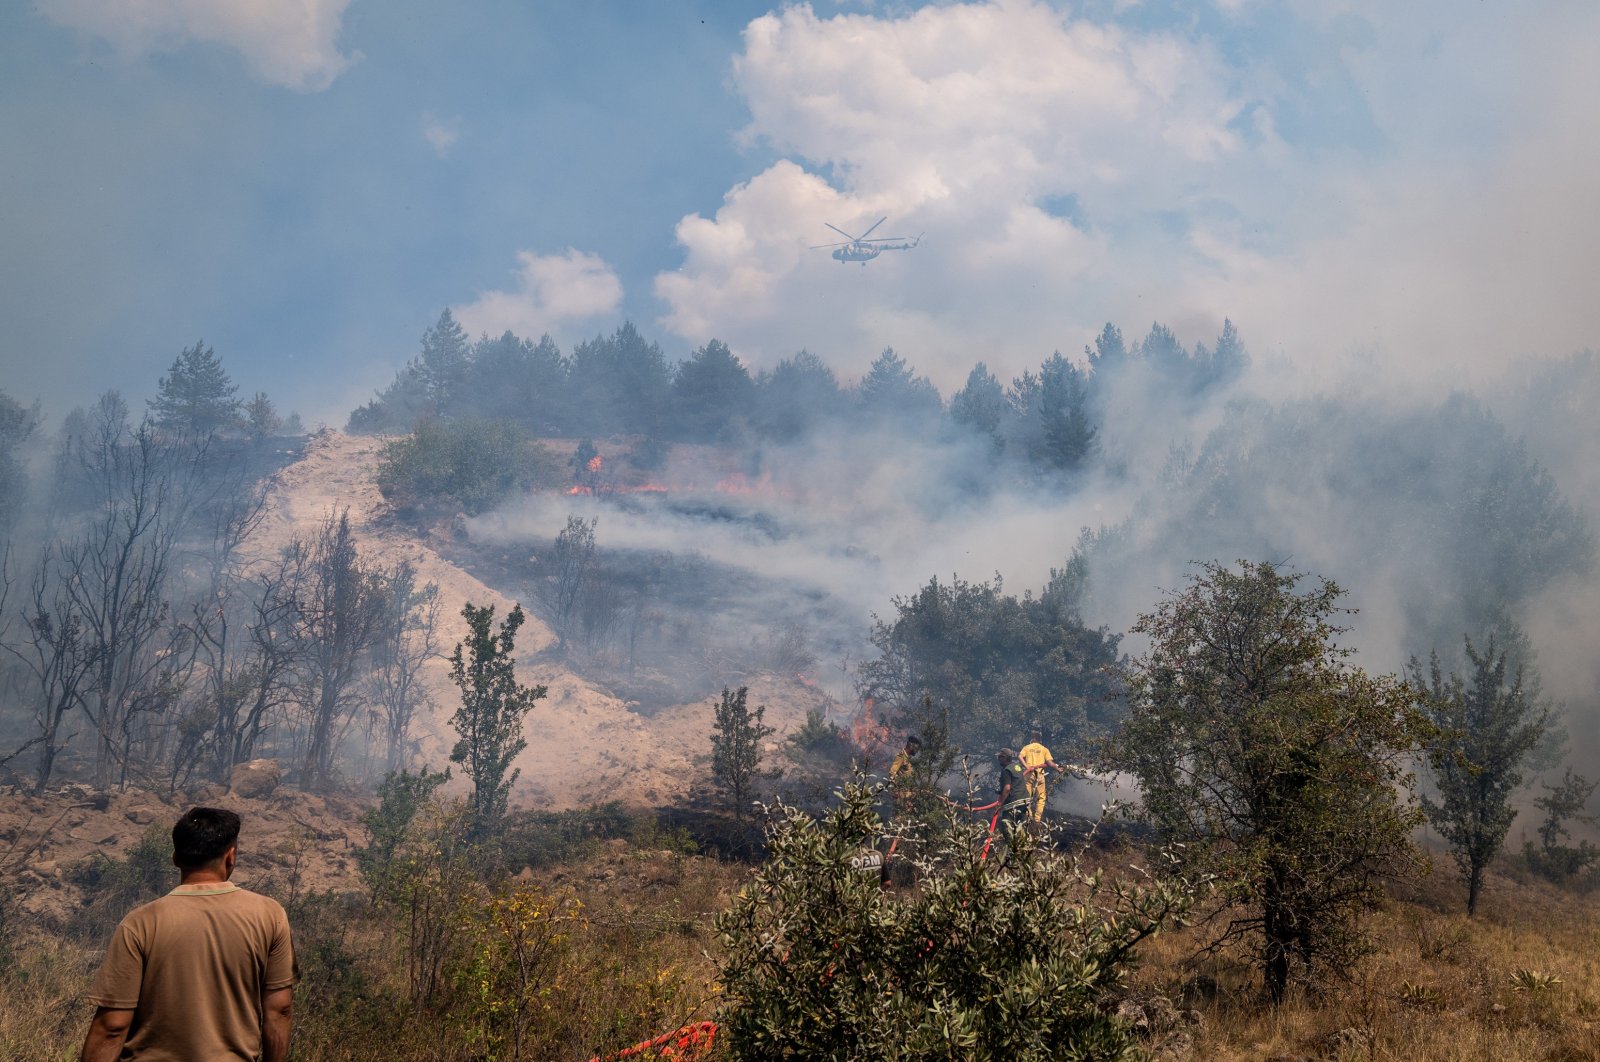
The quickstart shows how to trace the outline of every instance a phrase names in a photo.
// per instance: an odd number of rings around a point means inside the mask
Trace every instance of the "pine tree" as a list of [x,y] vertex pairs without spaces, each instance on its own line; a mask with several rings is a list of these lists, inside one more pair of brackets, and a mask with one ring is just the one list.
[[965,384],[951,399],[949,412],[952,421],[966,426],[981,436],[988,438],[997,453],[1003,448],[1002,425],[1007,412],[1005,393],[997,378],[988,370],[985,363],[979,362],[970,372]]
[[204,435],[237,424],[241,404],[236,395],[237,389],[211,348],[201,340],[178,355],[167,375],[159,381],[157,397],[149,402],[150,411],[157,425],[166,430],[184,434]]
[[1072,471],[1085,464],[1093,452],[1097,431],[1090,414],[1089,390],[1086,376],[1058,352],[1041,367],[1038,412],[1039,449],[1032,455],[1038,463],[1057,470]]
[[678,430],[687,438],[710,441],[725,438],[741,418],[748,416],[755,386],[747,370],[726,344],[714,338],[678,366],[673,383],[673,395],[677,411]]
[[911,366],[891,348],[885,348],[862,379],[857,392],[863,412],[872,417],[897,418],[929,418],[937,416],[942,408],[942,399],[935,385],[925,377],[917,376]]
[[267,394],[258,390],[243,408],[244,418],[251,434],[258,440],[273,435],[281,430],[284,423]]
[[465,331],[446,307],[434,325],[423,333],[420,356],[414,364],[434,413],[445,415],[458,414],[462,411],[454,407],[469,369],[472,349]]
[[761,742],[775,731],[764,723],[764,705],[751,710],[747,706],[747,687],[741,687],[735,692],[724,689],[717,707],[712,738],[714,777],[730,798],[737,820],[742,821],[752,793],[761,758]]

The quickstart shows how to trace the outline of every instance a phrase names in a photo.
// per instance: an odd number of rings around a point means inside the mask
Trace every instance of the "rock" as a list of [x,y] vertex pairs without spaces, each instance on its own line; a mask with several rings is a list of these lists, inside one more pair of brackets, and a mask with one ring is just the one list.
[[1324,1036],[1319,1045],[1323,1054],[1342,1057],[1345,1053],[1364,1052],[1370,1044],[1371,1036],[1366,1030],[1353,1027],[1339,1029]]
[[118,841],[118,835],[114,832],[104,833],[96,830],[96,832],[101,834],[92,842],[98,846],[103,846],[113,844]]
[[1184,1062],[1194,1056],[1194,1036],[1187,1030],[1181,1029],[1168,1034],[1153,1051],[1153,1057],[1160,1062]]
[[146,808],[134,808],[124,812],[127,820],[139,826],[146,826],[155,821],[156,816],[154,812]]
[[228,789],[216,783],[205,783],[189,791],[191,800],[197,804],[204,805],[218,800],[228,794]]
[[272,759],[255,759],[234,766],[231,773],[229,791],[234,795],[247,798],[264,798],[269,796],[280,786],[281,774],[277,761]]

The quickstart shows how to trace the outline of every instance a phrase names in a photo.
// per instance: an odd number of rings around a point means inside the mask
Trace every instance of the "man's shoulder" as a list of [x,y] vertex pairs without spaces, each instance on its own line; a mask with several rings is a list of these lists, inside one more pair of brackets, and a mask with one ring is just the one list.
[[241,887],[229,895],[235,898],[233,902],[243,905],[252,905],[276,917],[286,918],[286,911],[280,902],[270,896],[250,890]]
[[278,901],[269,896],[240,887],[236,886],[227,889],[211,890],[187,890],[180,888],[135,909],[126,918],[163,918],[167,913],[194,910],[193,902],[199,900],[214,910],[218,907],[259,912],[274,918],[286,918],[286,912]]

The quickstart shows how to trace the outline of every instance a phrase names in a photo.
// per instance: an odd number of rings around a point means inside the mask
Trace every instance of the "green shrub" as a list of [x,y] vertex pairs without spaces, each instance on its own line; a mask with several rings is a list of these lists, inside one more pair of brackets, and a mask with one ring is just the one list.
[[1139,941],[1181,917],[1192,897],[1191,889],[1177,884],[1135,888],[1082,872],[1075,859],[1044,850],[1022,829],[1007,834],[1008,852],[983,854],[984,827],[953,816],[920,860],[921,887],[904,893],[883,890],[877,873],[852,868],[851,858],[876,842],[882,830],[871,788],[851,784],[839,805],[818,821],[789,807],[771,834],[769,861],[716,923],[723,948],[721,1021],[731,1057],[736,1059],[803,1058],[1123,1059],[1135,1053],[1131,1034],[1101,1008],[1108,995],[1119,987]]
[[362,820],[370,843],[354,852],[359,872],[375,900],[395,890],[395,858],[416,815],[439,786],[450,778],[450,770],[434,773],[423,767],[415,776],[404,770],[389,773],[378,788],[378,804],[364,813]]
[[556,486],[566,480],[559,463],[545,448],[530,440],[519,426],[505,421],[471,419],[452,422],[433,420],[420,423],[413,434],[385,445],[376,479],[381,494],[400,511],[414,514],[421,510],[453,507],[472,515],[485,511],[517,491]]
[[1574,845],[1564,843],[1572,837],[1567,825],[1570,820],[1593,826],[1597,817],[1586,813],[1584,809],[1600,783],[1590,781],[1568,767],[1562,781],[1556,785],[1544,785],[1545,795],[1534,799],[1533,803],[1547,814],[1539,829],[1540,845],[1525,841],[1523,855],[1530,869],[1553,882],[1561,883],[1570,881],[1600,860],[1600,848],[1585,839]]
[[69,930],[97,941],[108,936],[125,914],[133,908],[161,896],[177,884],[178,874],[172,862],[173,851],[170,830],[159,824],[153,824],[146,829],[133,849],[121,860],[97,853],[67,871],[68,881],[82,890],[86,898],[85,906],[72,917]]
[[787,740],[796,753],[810,754],[829,759],[848,758],[852,748],[843,730],[835,724],[826,720],[824,712],[816,708],[809,708],[803,724],[794,731]]
[[636,847],[693,854],[698,847],[685,830],[661,825],[654,815],[631,811],[614,800],[594,807],[557,812],[527,812],[515,814],[508,818],[496,845],[507,871],[515,872],[523,867],[538,869],[583,859],[593,855],[607,840],[627,840]]

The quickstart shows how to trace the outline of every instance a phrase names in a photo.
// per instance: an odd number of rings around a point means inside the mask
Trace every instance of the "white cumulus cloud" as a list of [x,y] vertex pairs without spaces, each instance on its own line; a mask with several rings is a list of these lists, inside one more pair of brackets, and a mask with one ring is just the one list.
[[[1240,147],[1234,124],[1245,108],[1217,72],[1206,47],[1163,34],[1139,35],[1070,18],[1042,3],[1009,2],[939,5],[902,16],[844,15],[822,19],[804,5],[759,18],[750,24],[733,75],[753,114],[744,136],[766,141],[790,157],[730,191],[714,217],[690,216],[677,226],[684,266],[657,278],[656,291],[668,304],[665,326],[696,343],[716,334],[760,363],[804,346],[851,367],[892,344],[947,385],[977,358],[1039,360],[1090,324],[1063,313],[1063,293],[1107,288],[1104,267],[1111,232],[1142,225],[1155,204],[1186,205],[1205,194],[1180,175],[1216,166]],[[825,222],[858,233],[885,214],[890,220],[874,236],[929,236],[914,252],[887,252],[864,269],[807,247],[835,239]]]
[[612,315],[621,303],[624,290],[616,273],[602,257],[569,248],[562,254],[539,255],[529,251],[518,252],[517,284],[513,291],[485,291],[473,302],[452,308],[455,315],[470,334],[499,335],[507,329],[523,337],[536,338],[545,333],[556,333],[563,324]]
[[[1185,19],[1157,28],[1094,20],[1037,0],[977,1],[823,17],[803,4],[752,21],[731,80],[751,111],[744,140],[776,149],[783,159],[728,191],[715,212],[685,216],[676,227],[682,265],[655,278],[664,327],[697,344],[714,335],[759,366],[804,347],[851,371],[889,344],[949,390],[977,359],[1012,374],[1059,349],[1071,355],[1108,320],[1137,335],[1158,319],[1190,343],[1210,340],[1231,315],[1255,352],[1305,379],[1343,371],[1358,350],[1418,382],[1494,370],[1511,355],[1568,350],[1600,343],[1600,302],[1584,294],[1600,217],[1589,201],[1600,174],[1600,73],[1581,44],[1600,37],[1600,8],[1567,3],[1531,19],[1487,9],[1462,13],[1442,0],[1398,6],[1367,0],[1261,0],[1223,5],[1234,19],[1279,9],[1248,32],[1288,38],[1225,42]],[[876,235],[927,236],[915,251],[887,252],[863,268],[808,247],[835,239],[826,222],[857,233],[887,214]]]
[[341,52],[338,42],[343,13],[350,0],[38,0],[38,10],[61,25],[100,37],[128,56],[176,49],[192,43],[227,46],[242,55],[256,75],[270,83],[304,91],[321,91],[358,57]]

